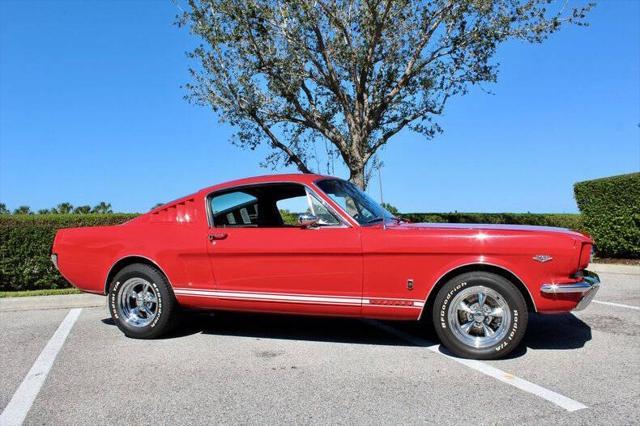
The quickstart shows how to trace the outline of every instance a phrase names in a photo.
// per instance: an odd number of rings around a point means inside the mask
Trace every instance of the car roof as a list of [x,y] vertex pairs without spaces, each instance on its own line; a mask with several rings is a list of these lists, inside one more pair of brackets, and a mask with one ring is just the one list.
[[265,183],[282,182],[292,182],[310,185],[317,180],[330,178],[331,179],[338,179],[334,177],[316,174],[290,173],[292,174],[278,174],[264,175],[244,178],[225,182],[204,188],[199,191],[201,193],[208,193],[216,191],[240,186]]
[[163,204],[151,210],[142,216],[157,211],[162,210],[170,206],[190,199],[196,196],[206,195],[216,191],[232,188],[236,186],[251,185],[255,184],[281,182],[286,183],[299,183],[309,185],[318,180],[323,179],[339,179],[339,178],[317,174],[290,173],[292,174],[276,174],[257,176],[244,178],[225,182],[204,188],[198,191]]

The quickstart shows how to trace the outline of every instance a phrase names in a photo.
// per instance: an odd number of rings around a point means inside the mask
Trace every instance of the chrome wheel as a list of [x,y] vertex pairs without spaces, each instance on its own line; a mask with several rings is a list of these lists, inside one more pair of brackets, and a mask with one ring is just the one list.
[[149,281],[141,278],[129,278],[122,286],[119,298],[119,306],[124,320],[129,324],[136,327],[144,327],[150,324],[156,318],[158,311],[158,295]]
[[486,286],[474,286],[465,289],[455,296],[448,309],[448,324],[455,337],[466,345],[479,349],[493,346],[502,340],[508,332],[511,322],[511,312],[506,300],[496,291]]

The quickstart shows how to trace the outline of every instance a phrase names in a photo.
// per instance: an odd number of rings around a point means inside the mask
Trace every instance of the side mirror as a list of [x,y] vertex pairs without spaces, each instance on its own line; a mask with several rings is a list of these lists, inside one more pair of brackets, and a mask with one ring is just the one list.
[[312,214],[306,214],[306,213],[298,216],[298,223],[304,228],[308,228],[313,227],[317,225],[319,221],[318,217]]

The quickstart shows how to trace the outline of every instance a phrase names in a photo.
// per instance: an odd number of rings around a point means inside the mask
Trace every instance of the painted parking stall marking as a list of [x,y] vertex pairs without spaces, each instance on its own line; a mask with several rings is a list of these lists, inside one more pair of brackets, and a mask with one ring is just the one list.
[[81,307],[70,310],[42,351],[25,377],[11,399],[8,404],[0,415],[0,425],[5,426],[21,425],[26,417],[48,375],[59,352],[63,346],[72,328],[82,311]]
[[635,310],[639,310],[640,312],[640,307],[623,304],[618,303],[601,301],[597,300],[593,300],[592,303],[600,304],[605,305],[618,307]]
[[383,330],[395,336],[418,346],[423,346],[430,351],[443,356],[453,361],[457,362],[484,374],[529,393],[544,399],[570,412],[588,408],[586,405],[560,394],[501,370],[486,363],[475,360],[459,358],[448,355],[440,351],[440,345],[428,341],[412,335],[375,320],[364,320],[366,323]]

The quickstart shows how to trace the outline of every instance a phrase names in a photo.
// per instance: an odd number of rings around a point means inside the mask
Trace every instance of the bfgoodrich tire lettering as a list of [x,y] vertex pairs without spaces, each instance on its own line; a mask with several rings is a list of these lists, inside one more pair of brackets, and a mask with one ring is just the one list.
[[524,335],[527,326],[528,316],[527,307],[523,296],[513,283],[501,276],[491,273],[478,271],[463,274],[450,280],[439,290],[434,303],[433,320],[436,331],[443,344],[452,352],[460,357],[479,359],[494,359],[504,357],[518,346]]
[[177,303],[171,287],[166,278],[157,268],[144,264],[133,264],[127,266],[116,274],[110,286],[108,297],[108,307],[113,320],[122,332],[128,337],[148,339],[157,337],[169,331],[174,326],[177,307]]

